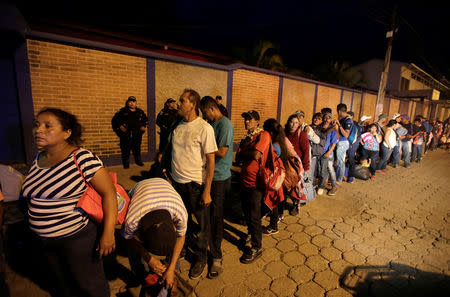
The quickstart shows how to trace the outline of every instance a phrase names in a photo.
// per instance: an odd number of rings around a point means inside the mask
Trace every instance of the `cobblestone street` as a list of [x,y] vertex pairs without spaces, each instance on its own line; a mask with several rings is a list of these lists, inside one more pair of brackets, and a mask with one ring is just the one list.
[[[286,210],[284,220],[279,223],[280,232],[273,235],[263,235],[263,256],[252,264],[244,265],[238,261],[242,253],[238,247],[243,243],[238,239],[247,231],[244,226],[227,221],[223,245],[224,255],[223,261],[224,271],[216,280],[206,279],[206,268],[200,280],[188,281],[197,297],[228,296],[334,296],[450,296],[450,203],[449,199],[450,163],[449,153],[442,150],[427,153],[421,164],[413,163],[409,169],[388,167],[388,172],[377,174],[376,179],[366,182],[358,180],[354,183],[341,185],[336,196],[332,197],[326,195],[318,196],[316,200],[302,207],[299,216],[289,216]],[[22,296],[24,283],[18,281],[21,277],[9,271],[6,278],[13,296]],[[126,284],[123,279],[117,278],[110,281],[112,296],[126,296]],[[119,171],[119,180],[128,188],[134,183],[124,176],[139,172],[143,169],[136,166],[127,171],[114,167],[109,169]],[[34,293],[26,296],[49,296],[27,280],[27,289]],[[190,263],[182,258],[181,265],[181,276],[187,280]],[[116,260],[124,266],[128,266],[126,257],[118,256]],[[263,225],[268,225],[268,219],[263,219]]]

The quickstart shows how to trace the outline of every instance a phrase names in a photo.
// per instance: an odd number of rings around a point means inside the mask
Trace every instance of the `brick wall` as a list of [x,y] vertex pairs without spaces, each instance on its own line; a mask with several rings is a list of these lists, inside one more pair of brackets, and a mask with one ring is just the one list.
[[372,94],[364,93],[363,104],[362,111],[362,115],[364,115],[371,116],[374,121],[378,120],[374,118],[375,114],[376,104],[377,95]]
[[[201,97],[209,95],[214,98],[218,95],[222,96],[224,105],[226,106],[227,98],[227,73],[226,71],[187,65],[171,62],[157,60],[155,63],[155,86],[156,108],[155,112],[156,116],[164,106],[165,101],[169,98],[172,98],[178,100],[184,89],[189,88],[196,90],[200,95]],[[159,134],[156,132],[156,143],[159,147]],[[159,131],[159,127],[155,127],[158,133]]]
[[353,99],[352,110],[354,113],[354,119],[359,121],[360,117],[364,114],[360,114],[361,106],[361,99],[362,95],[363,94],[354,92],[353,95]]
[[[89,49],[48,42],[33,40],[27,41],[34,108],[35,114],[44,107],[54,107],[63,109],[76,115],[85,130],[83,136],[85,140],[83,147],[91,150],[100,156],[105,157],[120,154],[119,141],[111,127],[111,120],[115,112],[124,106],[126,99],[131,95],[136,96],[139,108],[147,112],[147,102],[146,59],[137,57]],[[147,134],[145,132],[142,143],[142,152],[147,152]]]
[[232,102],[232,109],[231,120],[235,129],[234,138],[234,142],[239,142],[246,133],[243,120],[241,116],[242,113],[250,110],[256,110],[260,114],[261,120],[260,122],[261,126],[266,119],[277,117],[279,77],[241,69],[234,70],[233,77]]
[[390,101],[389,116],[390,120],[394,114],[399,113],[400,105],[400,100],[395,99],[391,99]]
[[311,124],[314,103],[315,89],[317,85],[309,83],[288,79],[284,79],[283,86],[281,117],[280,121],[283,126],[291,114],[298,110],[302,110],[305,114],[305,121]]
[[322,108],[326,107],[331,108],[332,112],[334,118],[337,118],[337,112],[336,108],[339,103],[340,103],[341,93],[341,89],[338,89],[325,86],[320,86],[320,84],[318,88],[317,99],[316,108],[316,112],[320,112]]

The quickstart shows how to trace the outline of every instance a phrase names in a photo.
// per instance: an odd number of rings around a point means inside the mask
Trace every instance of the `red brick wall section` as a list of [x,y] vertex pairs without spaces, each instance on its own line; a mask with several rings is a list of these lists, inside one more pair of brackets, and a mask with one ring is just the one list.
[[234,138],[234,142],[239,142],[246,133],[243,120],[241,116],[242,113],[250,110],[257,110],[261,118],[260,123],[261,127],[265,120],[269,118],[277,118],[279,77],[241,69],[234,71],[233,76],[232,103],[232,111],[231,120],[235,129]]
[[[146,60],[143,58],[89,49],[42,41],[28,40],[27,44],[30,67],[33,100],[35,114],[44,107],[54,107],[63,109],[76,115],[84,128],[84,147],[91,150],[100,156],[105,157],[120,154],[119,141],[111,127],[111,120],[115,112],[124,106],[126,99],[131,95],[136,96],[139,108],[147,112],[147,101]],[[147,152],[147,134],[145,132],[142,143],[142,152]]]

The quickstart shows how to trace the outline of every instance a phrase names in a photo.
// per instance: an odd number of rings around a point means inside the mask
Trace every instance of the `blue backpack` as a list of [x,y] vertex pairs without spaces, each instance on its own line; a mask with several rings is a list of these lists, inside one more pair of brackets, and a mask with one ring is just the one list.
[[347,138],[350,145],[355,143],[358,137],[358,126],[354,123],[353,123],[350,129],[349,135],[348,138]]

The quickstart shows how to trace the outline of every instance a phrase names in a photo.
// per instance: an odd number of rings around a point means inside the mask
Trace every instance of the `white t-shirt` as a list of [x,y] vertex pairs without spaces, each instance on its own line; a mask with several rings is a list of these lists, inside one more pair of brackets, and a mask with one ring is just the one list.
[[206,154],[217,152],[217,148],[214,131],[211,125],[198,116],[196,119],[190,122],[186,122],[182,121],[175,129],[173,133],[172,146],[173,144],[172,157],[172,178],[179,183],[188,183],[192,181],[202,184],[204,183],[206,175]]
[[383,141],[384,146],[389,147],[388,144],[389,143],[393,149],[396,145],[396,135],[395,131],[391,128],[388,128],[391,132],[388,138],[385,137],[384,142]]

